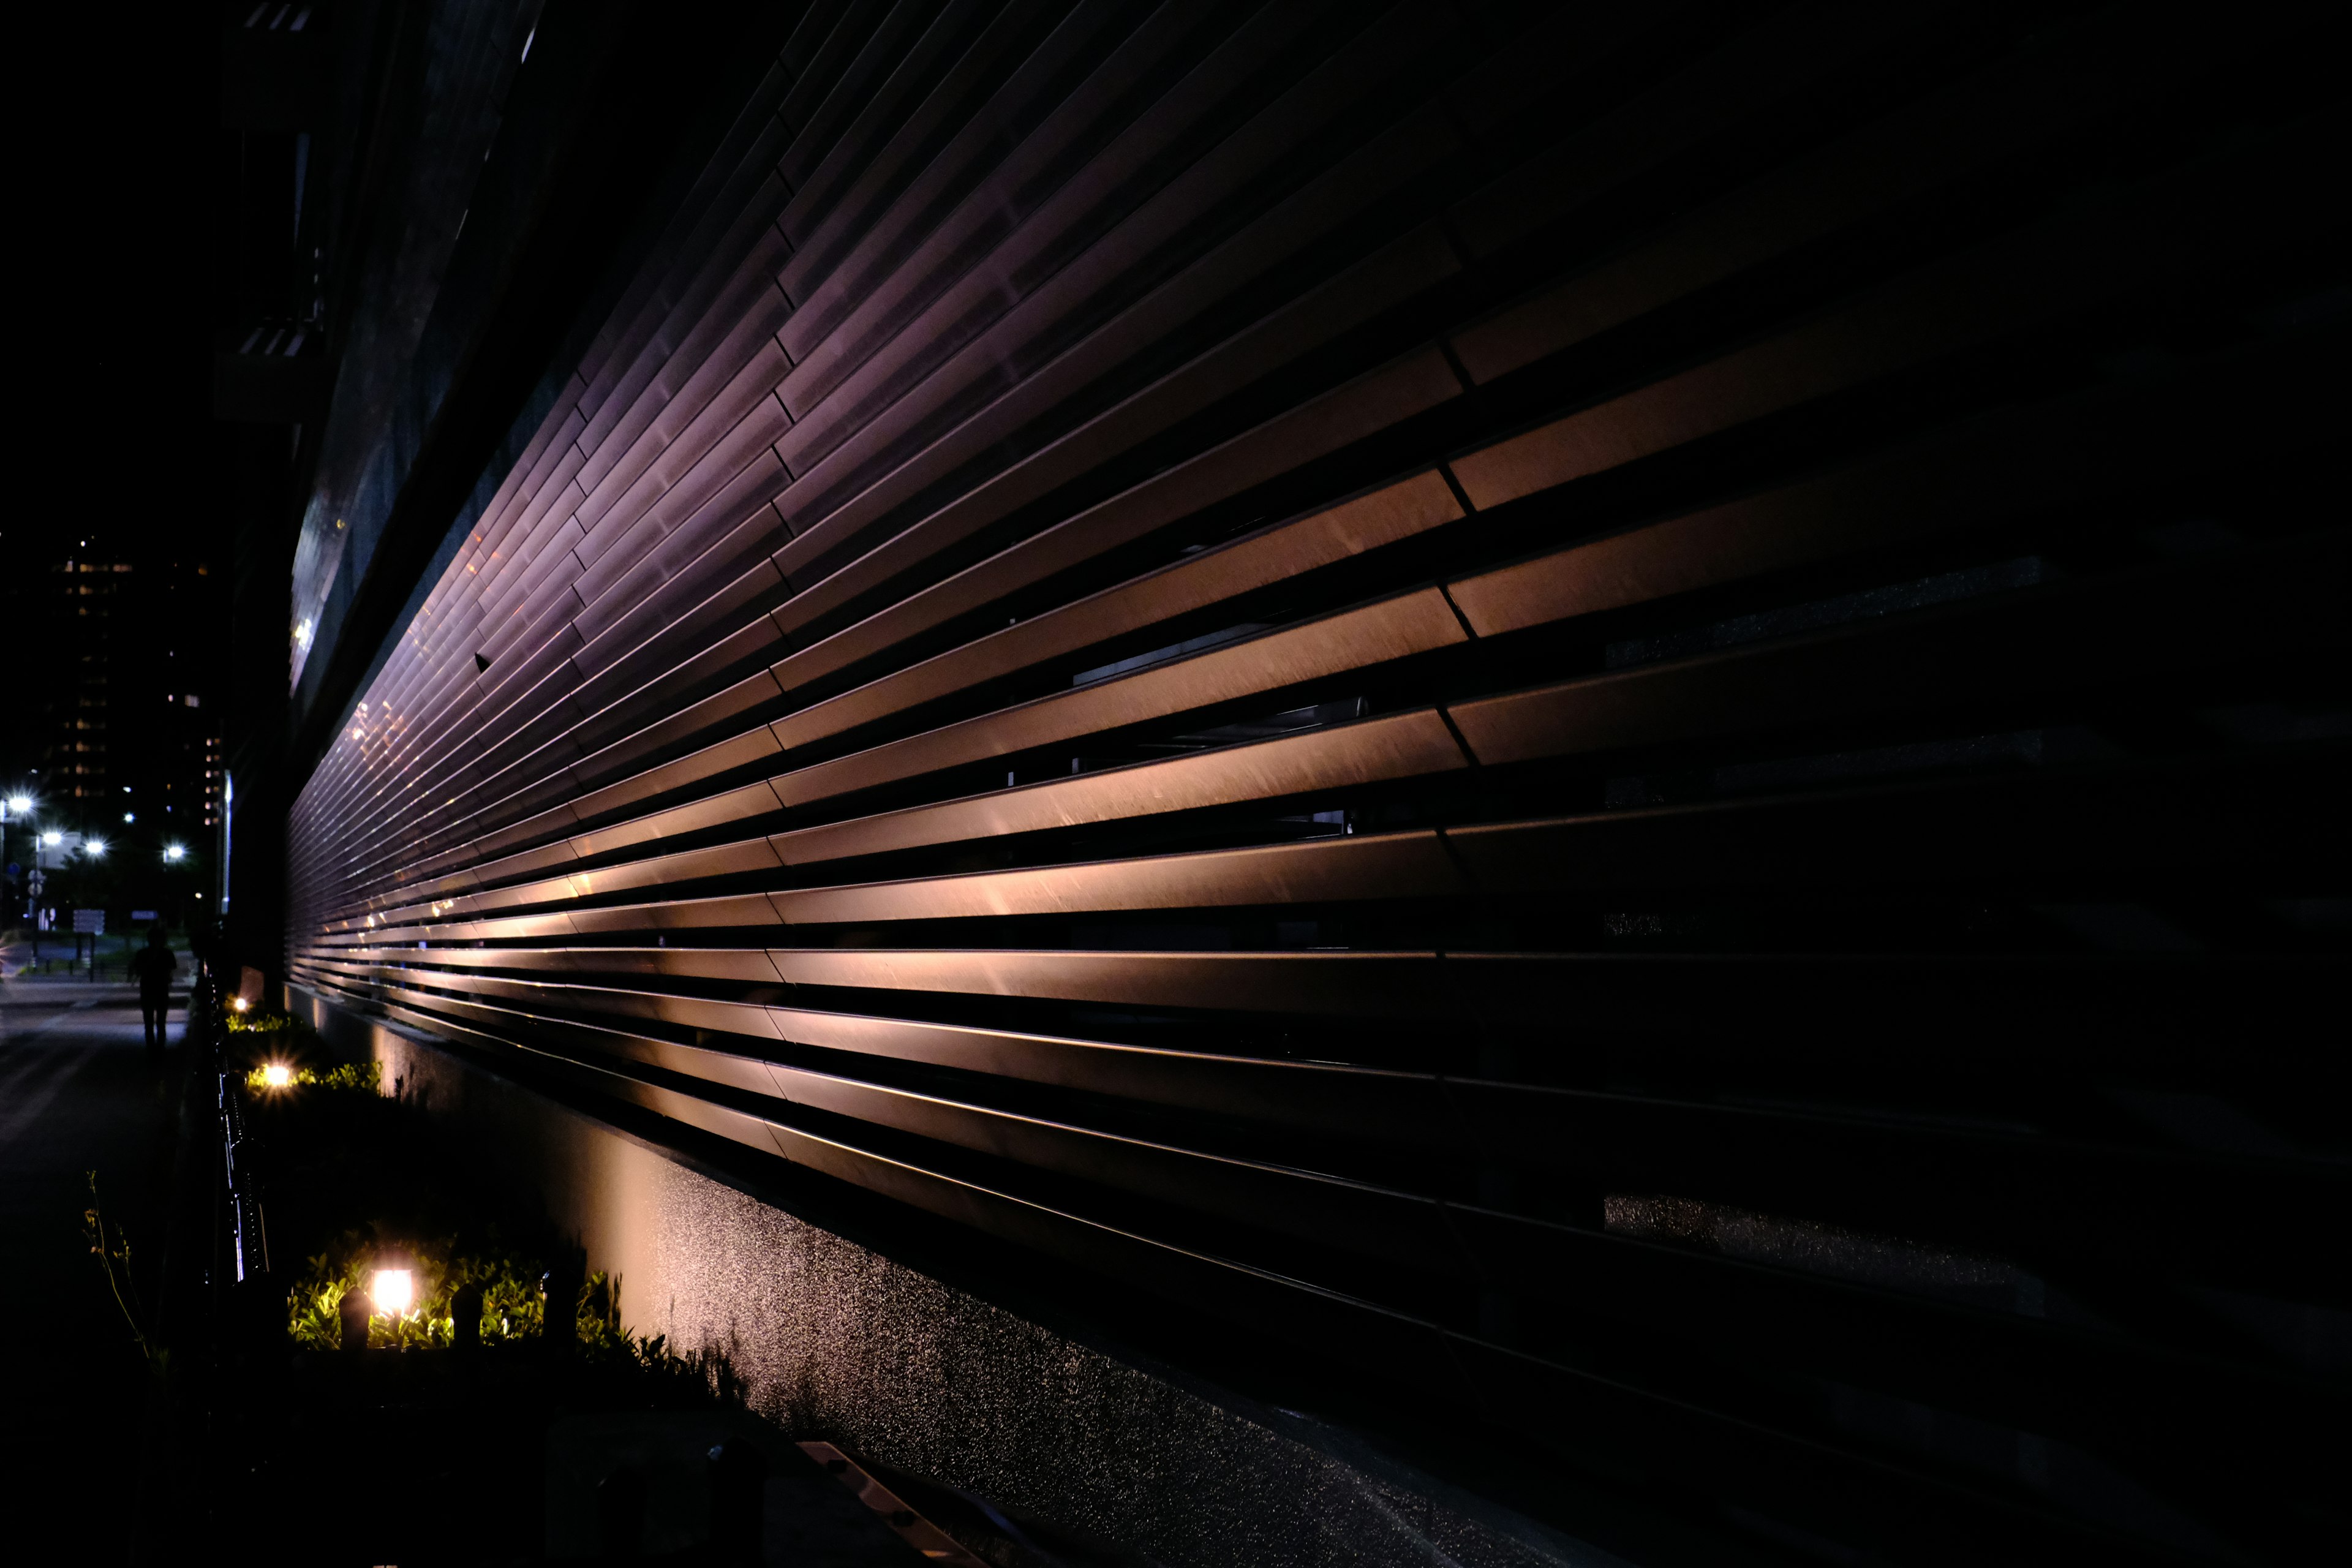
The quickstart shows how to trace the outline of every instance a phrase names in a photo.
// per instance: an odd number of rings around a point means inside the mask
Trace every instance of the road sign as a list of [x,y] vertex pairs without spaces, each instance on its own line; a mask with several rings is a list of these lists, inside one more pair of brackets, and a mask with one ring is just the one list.
[[105,911],[101,909],[77,909],[73,912],[73,930],[78,934],[103,934],[105,928]]

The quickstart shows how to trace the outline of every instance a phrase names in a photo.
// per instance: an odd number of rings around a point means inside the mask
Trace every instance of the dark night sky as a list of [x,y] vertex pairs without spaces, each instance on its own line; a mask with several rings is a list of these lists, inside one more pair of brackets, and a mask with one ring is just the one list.
[[[37,10],[52,37],[34,39],[17,57],[19,68],[41,77],[40,61],[81,63],[26,85],[48,106],[33,155],[18,165],[27,276],[18,285],[29,302],[30,364],[44,366],[16,469],[49,477],[0,516],[0,529],[47,543],[98,527],[124,541],[188,526],[213,489],[203,476],[211,434],[206,399],[215,227],[207,209],[206,162],[218,156],[217,44],[209,7],[160,5],[95,17],[69,7]],[[11,536],[9,559],[22,560]]]
[[9,504],[0,510],[0,611],[17,641],[8,659],[23,679],[0,689],[0,772],[20,773],[38,727],[31,711],[54,664],[26,595],[80,538],[132,559],[217,539],[216,440],[209,409],[209,357],[218,248],[212,170],[235,144],[218,126],[216,14],[208,6],[159,5],[97,15],[69,7],[29,11],[15,60],[21,97],[19,156],[13,165],[23,384],[41,389],[20,404]]

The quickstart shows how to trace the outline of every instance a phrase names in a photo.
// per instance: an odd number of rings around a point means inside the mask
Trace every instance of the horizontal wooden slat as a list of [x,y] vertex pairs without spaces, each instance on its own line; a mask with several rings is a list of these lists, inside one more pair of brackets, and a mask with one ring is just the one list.
[[654,242],[545,416],[297,799],[289,831],[289,974],[712,1159],[778,1163],[974,1235],[1012,1276],[1091,1270],[1109,1334],[1172,1301],[1336,1409],[1381,1408],[1543,1468],[1557,1506],[1685,1521],[1671,1548],[1629,1526],[1627,1559],[2316,1561],[2342,1519],[2302,1431],[2341,1422],[2343,1382],[2299,1329],[2344,1306],[2318,1237],[2343,1199],[2345,1066],[2322,1029],[2344,981],[2347,538],[2331,506],[2350,227],[2324,199],[2347,137],[2316,17],[2262,5],[2176,27],[2136,14],[1815,3],[1762,11],[951,1],[812,10]]

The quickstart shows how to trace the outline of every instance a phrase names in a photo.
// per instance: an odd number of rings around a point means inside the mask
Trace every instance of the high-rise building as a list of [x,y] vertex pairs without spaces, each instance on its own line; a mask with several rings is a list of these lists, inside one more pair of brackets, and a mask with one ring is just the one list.
[[88,832],[94,814],[102,824],[115,771],[110,745],[110,711],[118,670],[118,608],[124,607],[122,589],[135,568],[130,562],[107,559],[102,552],[97,560],[83,554],[71,555],[53,568],[62,608],[67,668],[65,705],[43,769],[53,812],[62,815],[68,795],[80,830]]
[[56,542],[56,556],[11,597],[34,661],[34,674],[16,699],[9,762],[12,776],[37,798],[45,819],[69,830],[136,843],[196,842],[218,826],[222,768],[220,650],[227,642],[221,576],[199,540],[159,539],[134,533],[114,541],[94,534]]

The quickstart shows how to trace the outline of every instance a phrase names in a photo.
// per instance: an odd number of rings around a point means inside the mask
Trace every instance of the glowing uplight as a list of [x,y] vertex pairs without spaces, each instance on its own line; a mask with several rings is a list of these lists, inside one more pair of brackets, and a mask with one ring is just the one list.
[[379,1269],[374,1273],[370,1291],[371,1299],[379,1313],[396,1316],[409,1310],[414,1300],[414,1284],[411,1272],[406,1269]]
[[249,1004],[243,996],[232,998],[231,1003],[232,1009],[236,1013],[243,1014],[248,1010]]
[[267,1064],[262,1069],[261,1076],[265,1087],[274,1089],[281,1089],[291,1086],[293,1079],[292,1068],[283,1064]]

